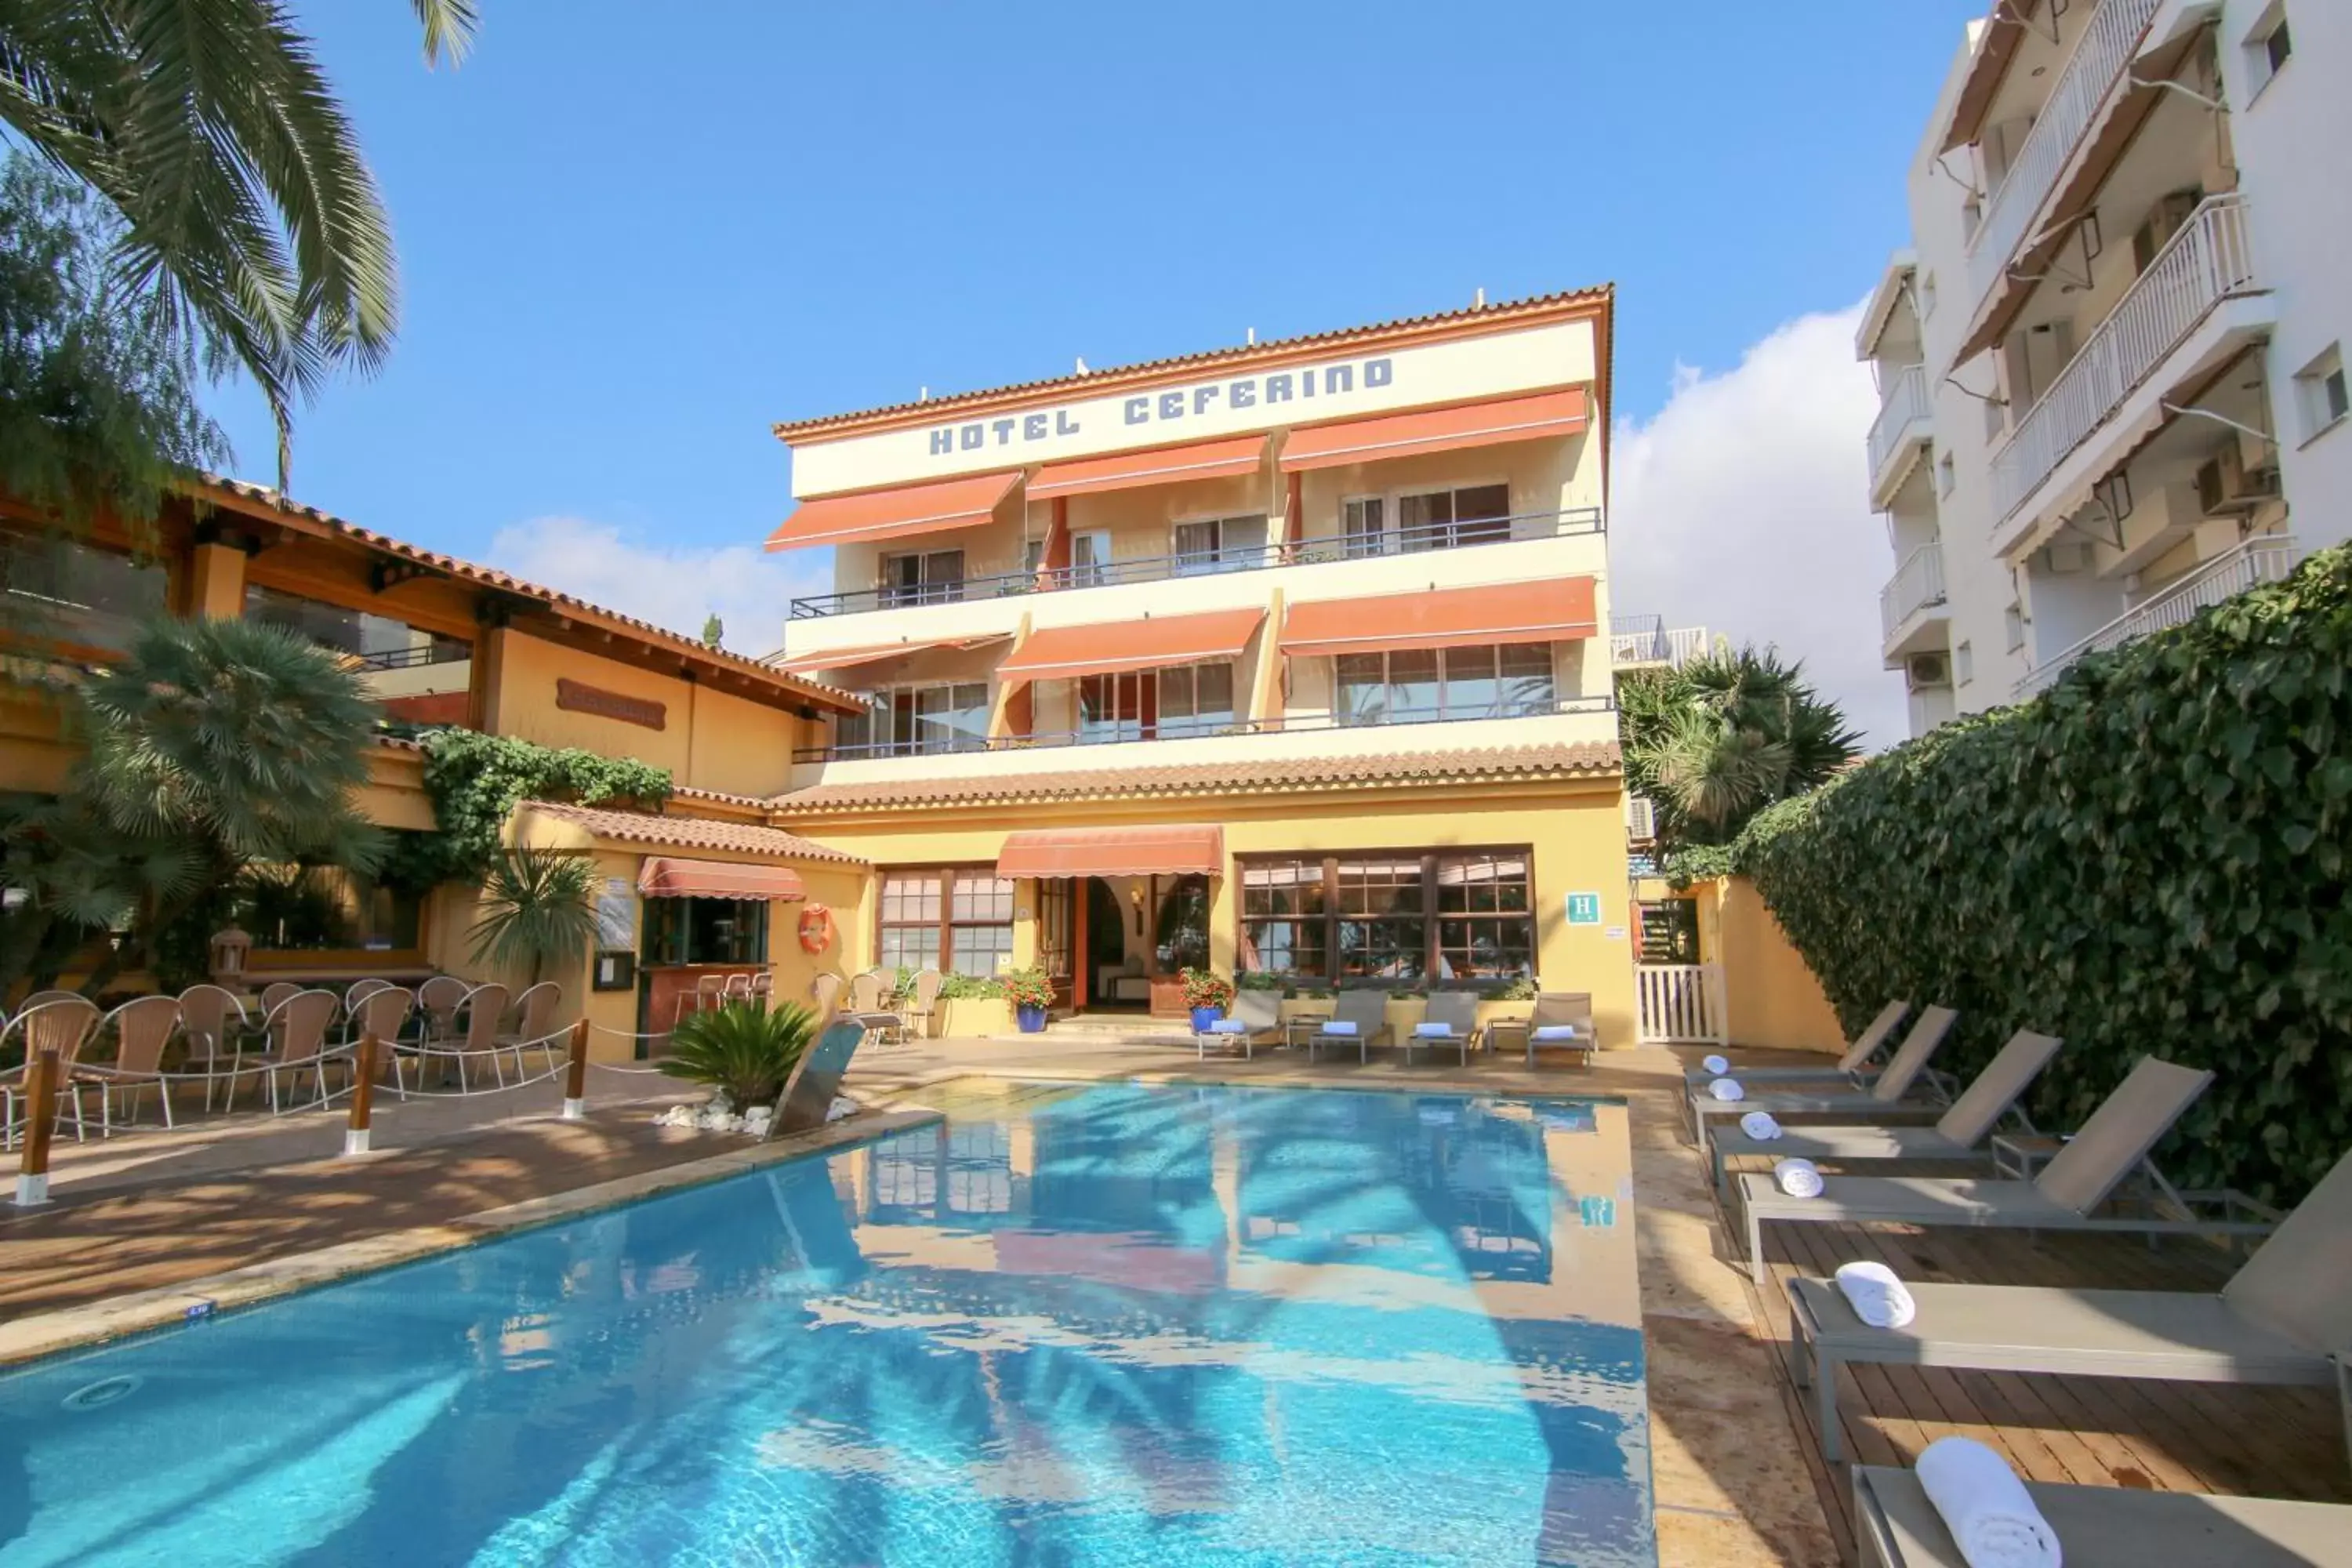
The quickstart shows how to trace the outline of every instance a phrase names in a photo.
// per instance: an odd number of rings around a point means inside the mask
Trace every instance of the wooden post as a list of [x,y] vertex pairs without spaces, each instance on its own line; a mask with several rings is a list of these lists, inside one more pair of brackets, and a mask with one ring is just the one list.
[[45,1205],[48,1201],[48,1175],[49,1157],[60,1071],[59,1053],[55,1046],[46,1046],[35,1052],[27,1065],[23,1084],[27,1104],[22,1158],[14,1200],[15,1206],[22,1208]]
[[577,1121],[585,1120],[585,1077],[590,1022],[584,1016],[572,1026],[562,1120]]
[[369,1153],[371,1147],[373,1091],[380,1047],[377,1037],[371,1031],[362,1034],[357,1048],[354,1063],[355,1079],[345,1140],[344,1153],[348,1158]]

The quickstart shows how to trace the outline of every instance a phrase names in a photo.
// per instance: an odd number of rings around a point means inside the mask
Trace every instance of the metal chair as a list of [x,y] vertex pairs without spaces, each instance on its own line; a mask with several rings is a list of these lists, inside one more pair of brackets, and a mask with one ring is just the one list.
[[424,1027],[428,1036],[436,1040],[447,1040],[455,1036],[457,1014],[476,987],[457,976],[439,974],[428,979],[417,987],[415,994],[417,1005],[424,1016]]
[[944,976],[936,967],[926,967],[914,975],[910,991],[901,1008],[902,1034],[929,1038],[939,1013],[938,999],[944,984]]
[[260,1000],[262,1012],[265,1017],[275,1010],[280,1004],[303,990],[303,986],[282,981],[270,984],[262,990]]
[[179,998],[182,1036],[186,1044],[185,1064],[192,1069],[200,1065],[205,1075],[205,1111],[211,1110],[214,1088],[224,1058],[230,1062],[229,1079],[234,1082],[236,1064],[242,1059],[244,1032],[250,1023],[243,1002],[236,994],[215,984],[201,984],[184,990]]
[[773,973],[772,969],[762,969],[751,975],[751,996],[764,1006],[772,1005],[773,994]]
[[383,991],[394,989],[390,982],[372,977],[353,982],[343,993],[342,1009],[346,1023],[345,1035],[346,1044],[355,1041],[362,1027],[361,1018],[363,1006],[370,998]]
[[558,1046],[553,1038],[562,1005],[562,991],[560,984],[546,980],[525,988],[514,1004],[518,1016],[517,1032],[503,1040],[516,1049],[519,1070],[523,1049],[534,1045],[541,1048],[551,1067]]
[[101,1020],[100,1031],[110,1026],[116,1039],[116,1054],[111,1063],[81,1062],[67,1079],[76,1100],[78,1123],[79,1091],[86,1087],[97,1087],[100,1093],[101,1137],[110,1137],[112,1097],[117,1087],[131,1091],[152,1085],[157,1089],[167,1130],[174,1125],[166,1079],[161,1074],[162,1055],[181,1024],[179,999],[169,995],[147,995],[121,1004]]
[[846,983],[841,974],[832,972],[821,972],[812,980],[810,992],[819,1019],[829,1017],[838,1009],[841,997]]
[[[62,1079],[57,1089],[62,1098],[78,1056],[96,1034],[101,1015],[95,1004],[77,993],[47,992],[33,994],[48,1000],[28,1002],[0,1033],[1,1042],[12,1032],[23,1041],[26,1063],[0,1076],[0,1143],[13,1149],[17,1136],[16,1103],[32,1059],[43,1050],[56,1049]],[[70,1098],[78,1142],[87,1137],[79,1095]]]
[[[507,986],[497,983],[487,983],[471,990],[460,1004],[467,1023],[462,1035],[454,1037],[457,1047],[460,1052],[460,1080],[463,1085],[464,1061],[470,1056],[487,1054],[499,1085],[504,1087],[503,1069],[499,1054],[499,1042],[498,1026],[506,1009],[509,994]],[[518,1049],[517,1058],[519,1079],[527,1076]]]
[[752,996],[751,975],[748,971],[726,976],[720,994],[721,1005],[740,1001],[749,1001]]
[[[323,1068],[328,1033],[342,1004],[332,991],[297,988],[268,1011],[263,1026],[268,1042],[253,1068],[264,1080],[272,1114],[280,1112],[279,1076],[299,1072],[306,1066],[311,1070],[321,1105],[325,1100]],[[232,1080],[228,1102],[233,1106],[237,1085]]]

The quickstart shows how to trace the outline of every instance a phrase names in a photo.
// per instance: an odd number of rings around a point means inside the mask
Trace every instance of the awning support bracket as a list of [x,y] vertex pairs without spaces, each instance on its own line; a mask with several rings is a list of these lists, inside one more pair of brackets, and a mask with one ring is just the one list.
[[2166,400],[2159,400],[2158,406],[2161,411],[2177,417],[2198,416],[2214,422],[2273,446],[2277,445],[2277,437],[2273,433],[2247,425],[2209,409],[2199,406],[2181,406]]

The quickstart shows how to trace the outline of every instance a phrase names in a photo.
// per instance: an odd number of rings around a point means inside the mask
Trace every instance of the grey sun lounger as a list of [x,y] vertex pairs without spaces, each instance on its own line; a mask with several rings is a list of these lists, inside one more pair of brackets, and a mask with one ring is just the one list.
[[1199,1058],[1204,1059],[1211,1048],[1228,1049],[1238,1044],[1245,1058],[1253,1058],[1256,1044],[1268,1039],[1279,1044],[1283,1035],[1279,992],[1249,988],[1237,993],[1225,1023],[1240,1026],[1194,1032],[1194,1038]]
[[1834,1120],[1863,1116],[1874,1119],[1931,1119],[1941,1112],[1941,1104],[1906,1098],[1926,1071],[1930,1059],[1947,1037],[1958,1014],[1953,1009],[1932,1005],[1924,1009],[1886,1066],[1867,1089],[1824,1085],[1819,1092],[1801,1086],[1789,1091],[1752,1094],[1735,1101],[1718,1100],[1703,1086],[1687,1089],[1689,1126],[1695,1142],[1705,1148],[1709,1122],[1738,1120],[1742,1115],[1760,1109],[1784,1120],[1792,1117]]
[[1407,1064],[1411,1065],[1416,1049],[1458,1048],[1462,1066],[1467,1067],[1470,1051],[1479,1039],[1476,1020],[1477,996],[1468,992],[1441,992],[1431,994],[1423,1024],[1445,1026],[1449,1032],[1443,1036],[1423,1035],[1419,1028],[1402,1037],[1400,1042]]
[[1825,1458],[1840,1458],[1835,1398],[1838,1367],[1850,1362],[2056,1375],[2115,1376],[2187,1382],[2334,1386],[2352,1451],[2352,1155],[2347,1153],[2256,1250],[2219,1293],[1909,1284],[1917,1311],[1904,1328],[1878,1328],[1861,1321],[1833,1281],[1800,1278],[1789,1280],[1798,1381],[1813,1384]]
[[[2059,1542],[2070,1568],[2352,1568],[2352,1508],[2325,1503],[2221,1497],[2118,1488],[2026,1483],[2024,1488]],[[1858,1465],[1853,1469],[1857,1555],[1862,1568],[1968,1568],[1965,1558],[1913,1471]]]
[[2063,1042],[2054,1037],[2020,1029],[1932,1126],[1819,1125],[1785,1130],[1780,1138],[1766,1140],[1751,1137],[1736,1125],[1711,1127],[1709,1141],[1716,1184],[1723,1187],[1728,1158],[1737,1155],[1794,1157],[1845,1164],[1903,1160],[1984,1160],[1990,1152],[1979,1146],[2003,1116],[2007,1115]]
[[[1761,1243],[1763,1225],[1776,1221],[1842,1224],[1875,1223],[2005,1228],[2244,1236],[2267,1234],[2269,1224],[2153,1214],[2095,1215],[2097,1210],[2211,1081],[2212,1073],[2146,1057],[2033,1181],[1831,1175],[1819,1196],[1800,1199],[1784,1194],[1769,1175],[1745,1174],[1738,1179],[1752,1277],[1760,1287],[1768,1278]],[[2171,1194],[2184,1204],[2208,1195]],[[2240,1200],[2221,1194],[2233,1212]]]
[[[1870,1066],[1911,1008],[1908,999],[1890,1000],[1834,1064],[1737,1069],[1734,1074],[1746,1085],[1760,1083],[1777,1086],[1812,1083],[1845,1084],[1864,1088],[1878,1070]],[[1701,1068],[1685,1069],[1685,1085],[1700,1089],[1716,1075]]]
[[[1307,1043],[1310,1062],[1316,1059],[1320,1047],[1357,1045],[1360,1061],[1368,1061],[1370,1046],[1389,1033],[1385,1020],[1386,993],[1378,989],[1341,992],[1336,999],[1331,1018],[1308,1037]],[[1356,1026],[1354,1034],[1336,1034],[1329,1031],[1328,1023],[1353,1023]]]

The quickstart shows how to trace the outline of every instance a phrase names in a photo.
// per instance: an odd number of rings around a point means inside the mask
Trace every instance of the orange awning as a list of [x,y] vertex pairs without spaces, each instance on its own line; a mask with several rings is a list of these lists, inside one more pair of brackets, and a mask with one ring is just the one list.
[[983,523],[1023,476],[1016,470],[893,489],[818,499],[804,502],[767,538],[769,552],[894,538]]
[[678,858],[647,857],[642,865],[637,887],[642,897],[679,897],[801,901],[806,892],[798,873],[790,867],[761,863],[712,861]]
[[786,673],[802,674],[817,670],[842,670],[938,648],[962,651],[1009,639],[1010,633],[989,636],[845,647],[792,656],[777,660],[772,668]]
[[1041,878],[1200,873],[1213,876],[1223,874],[1223,828],[1213,824],[1090,829],[1025,830],[1008,834],[996,869],[1003,878]]
[[999,679],[1007,683],[1238,659],[1265,616],[1263,607],[1252,607],[1110,623],[1037,629],[998,668]]
[[1284,447],[1279,467],[1287,473],[1432,452],[1570,435],[1584,429],[1588,420],[1585,389],[1574,387],[1555,392],[1444,409],[1389,416],[1291,432]]
[[1287,656],[1335,655],[1356,652],[1555,641],[1590,637],[1596,634],[1595,582],[1590,575],[1549,580],[1291,604],[1281,634],[1281,649]]
[[1268,437],[1248,437],[1052,464],[1042,468],[1029,482],[1027,499],[1034,500],[1198,479],[1234,477],[1257,472],[1263,462]]

